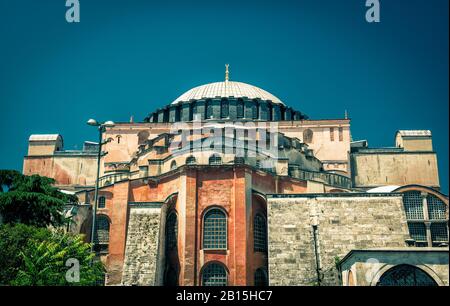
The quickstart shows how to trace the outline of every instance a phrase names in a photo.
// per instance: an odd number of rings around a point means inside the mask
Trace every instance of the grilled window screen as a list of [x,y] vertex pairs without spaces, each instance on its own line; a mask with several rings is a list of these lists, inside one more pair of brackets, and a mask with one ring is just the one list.
[[254,251],[261,252],[266,252],[267,250],[267,231],[266,222],[265,218],[261,215],[257,214],[254,219]]
[[212,209],[206,213],[204,218],[203,239],[203,249],[227,249],[227,221],[225,213],[219,209]]
[[408,220],[422,220],[424,219],[423,208],[423,202],[421,194],[419,191],[414,191],[410,192],[406,192],[404,195],[404,203],[406,215]]
[[202,285],[205,286],[226,286],[227,284],[227,274],[225,269],[222,265],[214,263],[212,263],[205,267],[202,273]]
[[446,218],[446,204],[436,197],[432,195],[428,195],[427,198],[428,209],[429,217],[432,220],[445,220]]
[[96,244],[108,244],[109,242],[109,232],[110,226],[109,221],[107,217],[103,215],[99,215],[98,217],[97,215],[96,226],[97,230],[96,230],[94,238],[96,238],[94,240]]
[[448,231],[447,222],[440,222],[438,223],[432,223],[431,226],[431,231],[432,241],[435,242],[448,242]]
[[209,164],[212,165],[221,165],[222,163],[222,158],[220,156],[216,155],[212,155],[209,159]]
[[105,208],[106,204],[106,200],[104,196],[100,196],[102,197],[99,197],[98,202],[98,208]]
[[408,225],[409,231],[412,239],[421,242],[427,241],[426,230],[425,224],[424,223],[414,222],[409,222]]

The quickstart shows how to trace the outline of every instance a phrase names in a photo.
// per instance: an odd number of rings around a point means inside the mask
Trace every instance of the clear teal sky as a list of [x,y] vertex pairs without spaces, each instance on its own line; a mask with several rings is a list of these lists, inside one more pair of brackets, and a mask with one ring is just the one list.
[[141,120],[150,112],[169,103],[185,91],[195,86],[224,79],[224,63],[230,63],[231,79],[256,85],[276,95],[289,105],[307,114],[312,118],[342,118],[346,108],[352,119],[352,134],[354,139],[368,139],[370,146],[393,146],[395,132],[399,129],[430,129],[433,133],[434,147],[438,154],[442,189],[448,194],[448,164],[449,156],[448,133],[449,81],[448,0],[381,0],[381,24],[370,24],[365,21],[365,0],[215,1],[81,0],[81,23],[72,25],[65,21],[65,0],[0,0],[0,127],[2,138],[0,148],[0,168],[21,169],[29,135],[33,133],[59,133],[63,135],[66,149],[80,148],[83,140],[96,140],[96,131],[84,123],[90,116],[102,120],[128,121],[132,114],[136,120]]

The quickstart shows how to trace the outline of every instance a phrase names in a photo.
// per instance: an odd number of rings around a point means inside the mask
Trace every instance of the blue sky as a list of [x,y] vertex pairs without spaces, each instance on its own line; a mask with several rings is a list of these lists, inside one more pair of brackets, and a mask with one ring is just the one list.
[[63,135],[66,149],[80,149],[83,140],[96,140],[96,131],[84,123],[90,116],[102,120],[128,121],[132,114],[136,121],[141,120],[150,112],[169,103],[185,91],[197,85],[223,80],[225,63],[230,63],[231,79],[252,84],[265,89],[281,98],[285,103],[307,114],[313,119],[342,118],[347,108],[352,121],[353,139],[368,139],[370,146],[393,146],[395,132],[400,129],[430,129],[433,133],[434,148],[438,155],[442,190],[448,194],[448,164],[449,156],[448,133],[449,81],[448,0],[381,0],[381,23],[371,25],[365,21],[365,0],[334,1],[330,0],[216,1],[81,0],[81,23],[71,25],[65,21],[65,0],[0,0],[0,127],[2,132],[0,168],[21,169],[29,135],[33,133],[59,133]]

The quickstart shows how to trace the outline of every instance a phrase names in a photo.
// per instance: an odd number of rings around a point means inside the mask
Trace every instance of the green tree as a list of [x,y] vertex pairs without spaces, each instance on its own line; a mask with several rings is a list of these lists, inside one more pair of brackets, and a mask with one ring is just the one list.
[[[77,202],[76,196],[64,194],[53,186],[55,180],[37,175],[27,176],[13,170],[0,170],[0,213],[4,223],[20,223],[42,227],[50,225],[57,226],[64,224],[65,220],[63,213],[64,205],[69,202]],[[7,191],[4,190],[6,186]]]
[[[95,254],[90,251],[90,244],[84,242],[82,235],[73,235],[41,228],[37,228],[20,224],[14,225],[4,225],[0,227],[0,256],[7,259],[5,263],[0,262],[0,285],[27,285],[31,286],[52,285],[66,286],[69,285],[96,285],[102,283],[104,275],[104,268],[101,262],[95,260]],[[67,273],[72,266],[65,266],[71,260],[76,260],[79,268],[79,279],[74,282],[70,278],[66,278]]]
[[51,232],[45,228],[37,228],[21,224],[12,225],[8,224],[0,225],[0,285],[8,285],[15,279],[20,267],[22,266],[23,260],[20,252],[26,249],[29,241],[41,241],[51,238]]

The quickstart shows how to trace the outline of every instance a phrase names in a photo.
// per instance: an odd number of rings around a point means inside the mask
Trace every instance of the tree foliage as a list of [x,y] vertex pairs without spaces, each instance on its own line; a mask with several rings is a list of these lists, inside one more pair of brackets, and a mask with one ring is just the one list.
[[[21,223],[40,227],[44,227],[49,225],[58,226],[63,224],[65,220],[63,215],[64,205],[69,202],[77,202],[76,196],[64,194],[53,186],[55,180],[37,175],[27,176],[13,170],[0,170],[0,213],[4,223]],[[7,190],[5,193],[4,188],[5,186]]]
[[[62,286],[71,285],[95,285],[102,282],[104,274],[104,269],[102,263],[95,260],[95,254],[90,251],[90,244],[84,242],[82,235],[72,235],[46,229],[33,227],[20,224],[14,225],[4,225],[0,227],[0,257],[7,258],[7,262],[0,262],[0,285],[29,285],[33,286],[50,285],[58,285]],[[77,261],[79,269],[79,278],[73,283],[73,279],[66,277],[69,270],[74,267],[71,265],[65,265],[73,260]]]

